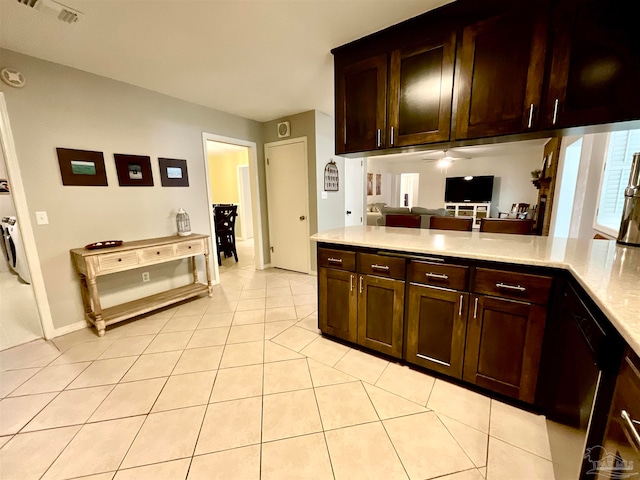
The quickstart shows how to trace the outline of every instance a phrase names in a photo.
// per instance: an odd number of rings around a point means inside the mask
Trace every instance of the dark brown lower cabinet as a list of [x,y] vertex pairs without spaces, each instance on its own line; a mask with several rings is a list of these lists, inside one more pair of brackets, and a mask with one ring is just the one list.
[[326,268],[319,268],[319,326],[321,331],[327,334],[356,343],[358,339],[357,330],[357,303],[356,274],[348,271]]
[[546,307],[528,303],[480,295],[472,295],[467,330],[463,379],[469,382],[529,403],[533,403],[536,386],[547,311]]
[[456,378],[462,378],[469,294],[453,290],[412,284],[409,288],[409,296],[407,322],[406,357],[408,361]]
[[358,334],[357,343],[361,345],[398,358],[402,358],[403,317],[404,309],[404,295],[405,281],[368,275],[361,275],[357,278],[359,283],[358,316]]

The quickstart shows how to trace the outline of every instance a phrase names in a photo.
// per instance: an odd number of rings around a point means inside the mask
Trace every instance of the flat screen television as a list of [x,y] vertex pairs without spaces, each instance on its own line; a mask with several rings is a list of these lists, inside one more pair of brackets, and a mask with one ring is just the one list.
[[494,181],[494,176],[469,176],[465,177],[446,177],[445,202],[456,203],[460,203],[464,202],[473,203],[491,202],[492,198],[493,185]]

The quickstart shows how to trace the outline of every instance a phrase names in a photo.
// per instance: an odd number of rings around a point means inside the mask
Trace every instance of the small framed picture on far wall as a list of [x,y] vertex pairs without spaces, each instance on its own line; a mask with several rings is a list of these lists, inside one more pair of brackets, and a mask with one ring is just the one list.
[[158,158],[159,162],[162,185],[164,187],[188,187],[189,185],[187,166],[187,161],[180,159]]
[[121,186],[153,186],[154,184],[152,175],[150,157],[146,156],[142,156],[121,154],[114,154],[119,184]]

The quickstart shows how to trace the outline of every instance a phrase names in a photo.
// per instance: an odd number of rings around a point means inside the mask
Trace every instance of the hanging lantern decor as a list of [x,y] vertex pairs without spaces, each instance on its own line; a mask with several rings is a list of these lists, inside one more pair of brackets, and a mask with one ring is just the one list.
[[339,173],[338,168],[335,162],[332,159],[326,166],[324,172],[324,191],[339,191]]
[[187,236],[191,234],[191,229],[189,216],[183,208],[179,208],[176,218],[177,228],[177,232],[179,236]]

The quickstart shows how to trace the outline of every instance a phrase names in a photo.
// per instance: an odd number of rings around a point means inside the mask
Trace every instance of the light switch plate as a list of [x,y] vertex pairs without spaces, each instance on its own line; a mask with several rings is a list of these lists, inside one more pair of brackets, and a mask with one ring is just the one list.
[[49,224],[47,212],[45,211],[37,211],[35,212],[36,220],[38,225],[44,225]]

